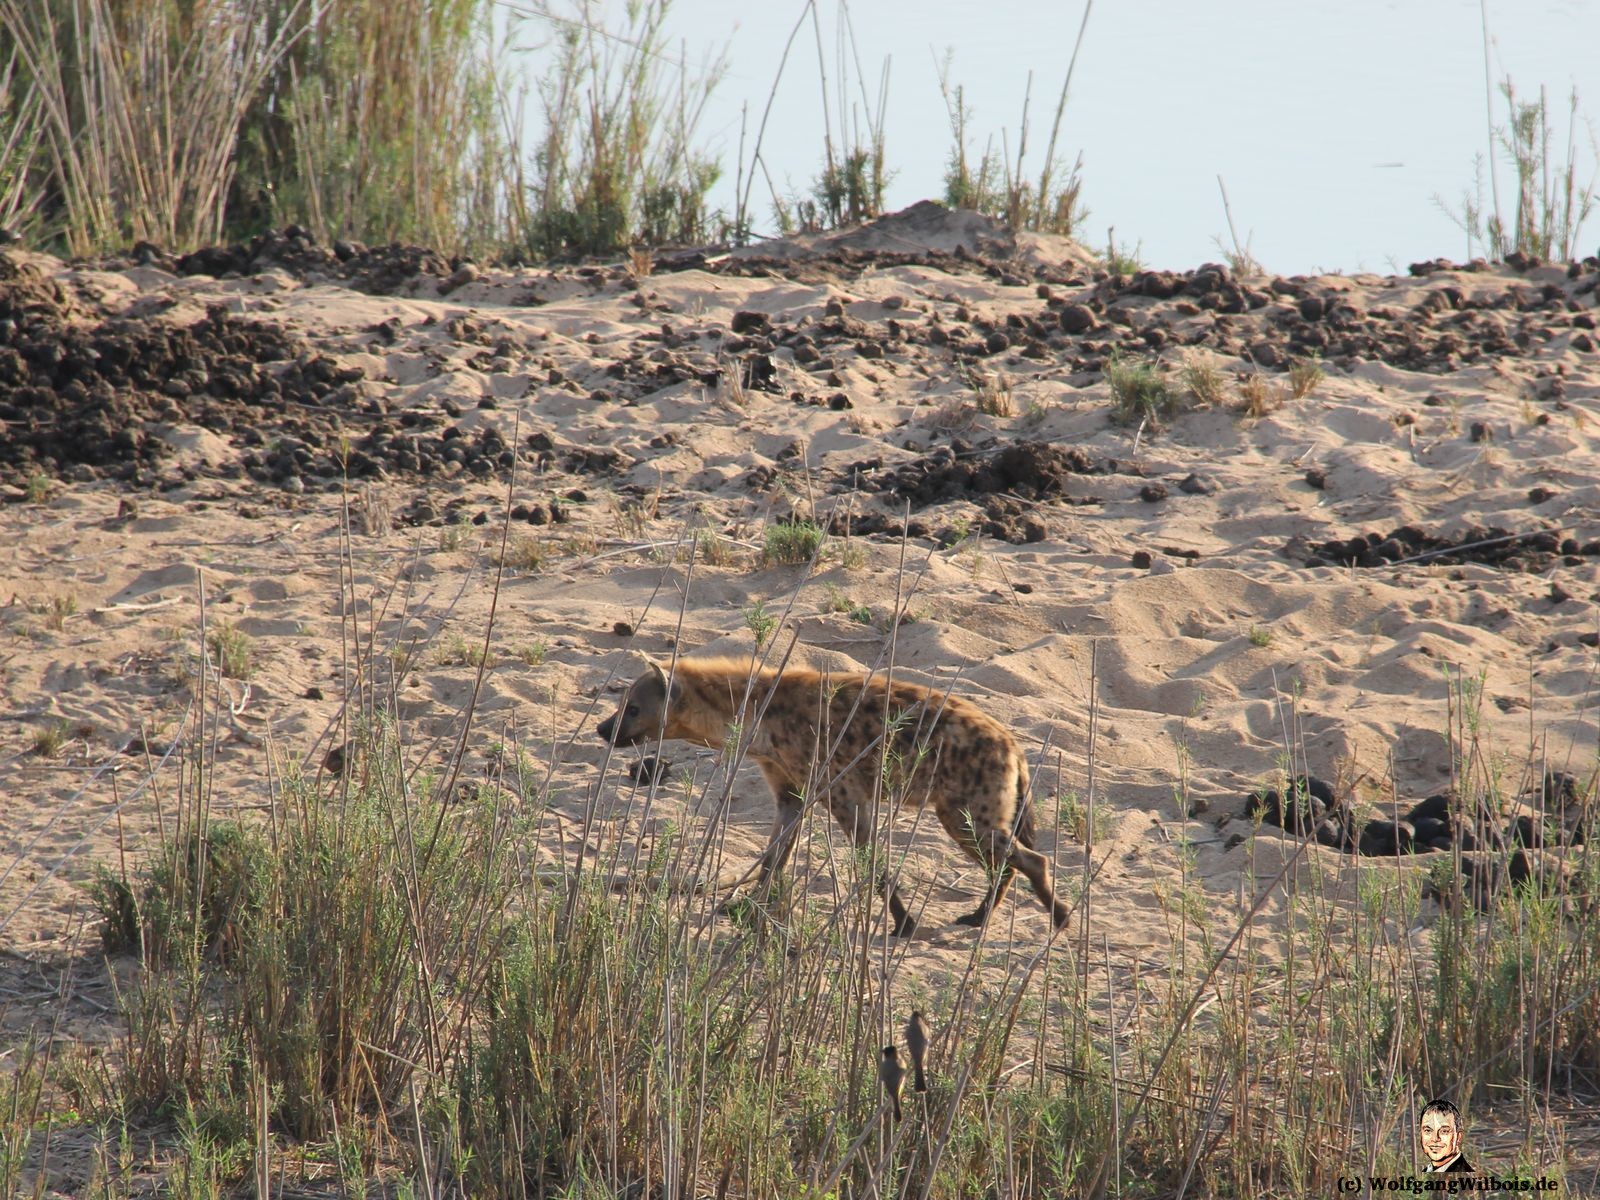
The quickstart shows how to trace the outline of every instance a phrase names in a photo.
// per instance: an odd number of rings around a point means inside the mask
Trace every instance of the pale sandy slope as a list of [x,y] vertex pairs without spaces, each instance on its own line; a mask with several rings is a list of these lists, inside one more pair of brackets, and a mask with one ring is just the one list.
[[[548,432],[557,448],[612,446],[638,463],[617,476],[519,475],[513,504],[582,489],[565,525],[515,528],[549,552],[540,570],[510,570],[501,586],[493,640],[500,651],[478,697],[474,761],[511,736],[551,775],[551,841],[571,860],[584,807],[596,795],[596,841],[632,834],[625,755],[599,780],[602,747],[589,732],[640,655],[750,646],[744,613],[755,600],[789,616],[801,661],[854,668],[879,662],[898,589],[916,586],[893,650],[900,670],[955,686],[1010,722],[1036,757],[1035,796],[1048,831],[1061,793],[1087,791],[1091,682],[1098,686],[1096,881],[1089,920],[1120,968],[1163,963],[1172,943],[1167,905],[1185,879],[1183,841],[1218,930],[1231,929],[1247,873],[1270,874],[1288,842],[1274,831],[1230,848],[1246,791],[1277,772],[1288,736],[1315,775],[1354,782],[1364,804],[1419,798],[1448,783],[1447,671],[1483,680],[1482,730],[1515,788],[1529,759],[1587,775],[1597,747],[1596,651],[1578,638],[1595,630],[1600,563],[1591,558],[1536,574],[1469,565],[1307,569],[1283,556],[1285,543],[1423,523],[1432,531],[1551,522],[1581,538],[1600,537],[1597,359],[1555,339],[1534,357],[1429,375],[1363,362],[1259,421],[1202,409],[1142,437],[1107,422],[1108,387],[1049,360],[985,360],[1010,378],[1016,416],[978,416],[965,438],[1025,436],[1080,445],[1172,484],[1195,471],[1217,490],[1146,503],[1133,475],[1074,478],[1071,489],[1103,505],[1042,505],[1047,540],[1015,546],[988,539],[943,550],[896,540],[859,541],[865,561],[833,551],[808,580],[731,543],[732,561],[687,567],[623,547],[702,527],[753,547],[769,514],[847,502],[826,492],[850,464],[881,455],[890,465],[942,441],[929,424],[946,400],[972,392],[941,354],[920,345],[874,360],[835,355],[836,385],[779,355],[778,393],[674,384],[628,402],[593,399],[612,361],[661,351],[641,338],[667,324],[708,362],[736,310],[818,322],[831,299],[867,324],[1041,311],[1034,287],[934,265],[897,265],[842,279],[798,270],[793,279],[686,271],[630,282],[491,271],[451,294],[382,298],[283,277],[221,282],[138,269],[93,277],[112,308],[175,300],[162,319],[191,320],[212,300],[287,327],[364,372],[393,410],[461,403],[461,427]],[[229,621],[255,641],[248,701],[218,749],[216,812],[259,812],[269,803],[268,748],[315,764],[329,746],[343,697],[340,495],[205,480],[176,492],[141,497],[139,517],[117,524],[119,493],[107,485],[70,486],[47,504],[1,507],[0,788],[0,946],[33,957],[74,946],[89,872],[149,852],[157,807],[150,792],[111,820],[113,797],[139,785],[146,760],[115,752],[143,728],[158,754],[185,719],[203,578],[208,621]],[[399,516],[424,492],[440,508],[456,497],[487,524],[353,531],[348,550],[363,624],[376,605],[380,646],[428,640],[397,694],[413,745],[453,737],[476,674],[459,653],[484,635],[505,484],[393,480],[352,493]],[[907,871],[935,887],[907,972],[934,977],[963,969],[970,935],[947,925],[981,886],[939,835],[919,833]],[[765,840],[770,809],[758,774],[744,770],[728,820],[724,879],[737,878]],[[1482,287],[1490,277],[1325,280],[1371,306],[1411,304],[1426,286]],[[713,805],[673,784],[654,800],[653,819],[697,823]],[[1045,915],[1024,891],[1011,905],[1020,944],[1044,938]],[[1304,870],[1339,890],[1357,866],[1315,847]],[[1527,380],[1559,363],[1566,377],[1563,406],[1532,402]],[[73,739],[53,760],[29,752],[37,729],[65,720]],[[715,769],[710,754],[670,745],[666,757],[704,783]],[[1084,855],[1075,839],[1046,832],[1064,873],[1075,877]],[[979,513],[959,502],[921,515],[934,529]],[[228,460],[230,446],[193,435],[186,452]],[[393,316],[405,327],[392,346],[366,331]],[[848,393],[849,412],[792,400]],[[37,609],[58,595],[74,610],[58,622]],[[480,333],[463,341],[446,328],[465,315]],[[1471,422],[1490,422],[1494,441],[1471,441]],[[752,492],[747,476],[773,467],[772,484]],[[1327,472],[1326,491],[1303,482],[1308,466]],[[1129,565],[1137,550],[1153,552],[1153,571]]]

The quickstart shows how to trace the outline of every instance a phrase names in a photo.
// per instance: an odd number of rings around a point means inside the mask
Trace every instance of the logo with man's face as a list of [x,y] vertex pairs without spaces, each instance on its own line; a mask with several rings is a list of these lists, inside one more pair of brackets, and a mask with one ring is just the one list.
[[1462,1137],[1461,1121],[1457,1108],[1448,1101],[1435,1100],[1424,1109],[1420,1122],[1422,1147],[1434,1170],[1438,1170],[1459,1154]]

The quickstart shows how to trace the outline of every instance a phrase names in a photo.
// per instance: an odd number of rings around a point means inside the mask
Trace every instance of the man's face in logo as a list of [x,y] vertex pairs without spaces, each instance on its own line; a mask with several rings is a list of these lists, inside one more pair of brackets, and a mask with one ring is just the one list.
[[1455,1115],[1448,1113],[1430,1112],[1423,1116],[1421,1122],[1421,1139],[1424,1151],[1434,1166],[1439,1166],[1453,1157],[1459,1150],[1461,1134]]

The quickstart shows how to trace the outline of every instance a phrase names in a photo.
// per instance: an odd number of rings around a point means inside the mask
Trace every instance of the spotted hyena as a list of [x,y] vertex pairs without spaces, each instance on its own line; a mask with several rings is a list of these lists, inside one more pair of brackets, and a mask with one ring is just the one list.
[[[890,786],[878,794],[917,807],[930,802],[942,827],[970,857],[998,874],[980,906],[959,922],[981,927],[1020,870],[1060,927],[1070,911],[1054,897],[1049,860],[1033,848],[1034,828],[1026,759],[1006,728],[968,701],[908,682],[887,683],[880,675],[750,667],[750,662],[730,659],[681,659],[670,675],[655,662],[631,685],[616,712],[600,724],[596,733],[610,744],[631,744],[668,737],[720,748],[742,723],[749,757],[759,765],[777,801],[773,836],[759,862],[758,887],[781,871],[794,846],[806,796],[820,799],[857,847],[869,844],[875,785],[883,778]],[[880,878],[898,934],[911,933],[915,924],[887,876]]]

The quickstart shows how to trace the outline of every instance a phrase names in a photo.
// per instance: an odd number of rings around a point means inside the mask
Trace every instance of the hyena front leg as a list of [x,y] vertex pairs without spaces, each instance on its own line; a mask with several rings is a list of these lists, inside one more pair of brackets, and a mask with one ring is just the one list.
[[804,800],[799,787],[788,773],[775,764],[761,763],[761,769],[774,795],[775,812],[772,836],[758,863],[757,889],[764,889],[775,875],[781,874],[797,842],[804,811]]
[[[829,807],[836,821],[858,850],[870,849],[873,831],[869,820],[859,807],[835,795],[830,797]],[[886,897],[893,923],[893,931],[896,936],[908,936],[916,931],[916,923],[890,879],[888,868],[880,868],[875,884],[879,894]]]
[[957,924],[982,928],[1009,888],[1015,873],[1014,858],[1008,853],[1012,839],[1006,832],[976,827],[971,812],[948,805],[938,805],[937,816],[941,825],[962,850],[985,870],[988,880],[984,895],[978,907],[971,913],[956,919]]
[[978,907],[971,913],[956,919],[956,923],[976,928],[983,928],[992,912],[1002,901],[1014,877],[1015,869],[1013,862],[1007,855],[1007,843],[1010,839],[1005,834],[991,831],[974,839],[969,836],[962,848],[975,847],[967,851],[984,867],[990,882]]

